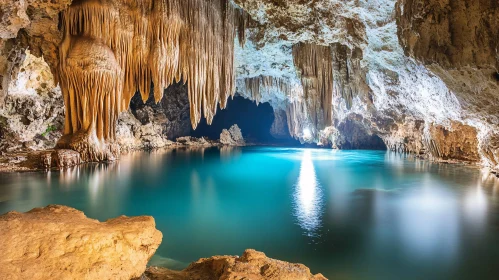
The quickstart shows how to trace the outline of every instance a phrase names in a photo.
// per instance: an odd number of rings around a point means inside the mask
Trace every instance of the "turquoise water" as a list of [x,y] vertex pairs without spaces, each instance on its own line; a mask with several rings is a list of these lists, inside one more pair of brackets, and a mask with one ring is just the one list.
[[63,172],[0,174],[0,213],[12,210],[25,211],[50,204],[65,204],[82,210],[90,217],[103,220],[121,215],[153,215],[165,239],[151,263],[179,269],[198,258],[221,254],[240,255],[247,247],[263,251],[270,257],[305,264],[315,273],[321,273],[332,279],[497,279],[499,274],[499,184],[496,178],[483,174],[479,169],[455,165],[436,164],[407,158],[403,155],[376,151],[336,151],[324,149],[301,149],[249,147],[220,150],[216,148],[194,151],[180,150],[130,154],[118,162],[106,165],[90,165]]

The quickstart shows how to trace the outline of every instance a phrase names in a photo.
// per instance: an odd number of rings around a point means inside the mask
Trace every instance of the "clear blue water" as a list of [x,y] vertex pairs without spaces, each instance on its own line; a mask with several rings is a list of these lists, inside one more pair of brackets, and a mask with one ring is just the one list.
[[315,273],[320,272],[332,279],[499,279],[499,184],[496,178],[483,174],[479,169],[456,165],[434,164],[387,152],[369,151],[337,151],[322,149],[301,149],[250,147],[230,150],[211,149],[194,151],[181,150],[131,154],[114,163],[106,165],[88,165],[65,172],[0,174],[0,212],[25,211],[50,204],[64,204],[82,210],[90,217],[103,220],[121,215],[152,215],[165,238],[152,262],[178,269],[199,258],[222,254],[240,255],[247,247],[263,251],[270,257],[305,264]]

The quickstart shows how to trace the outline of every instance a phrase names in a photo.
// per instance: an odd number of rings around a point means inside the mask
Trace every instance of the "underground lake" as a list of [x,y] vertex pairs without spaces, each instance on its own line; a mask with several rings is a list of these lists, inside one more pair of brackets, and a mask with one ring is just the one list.
[[270,257],[307,265],[313,273],[321,273],[330,279],[497,279],[499,256],[499,180],[471,166],[432,163],[405,154],[383,151],[357,151],[322,149],[263,147],[224,147],[220,148],[164,150],[130,153],[117,162],[105,164],[87,164],[67,170],[46,172],[0,173],[0,214],[13,210],[22,212],[52,204],[67,205],[83,211],[89,217],[102,221],[122,215],[132,216],[149,215],[155,218],[157,228],[163,233],[163,242],[150,261],[151,265],[182,269],[199,258],[217,255],[238,255],[249,247],[264,252]]

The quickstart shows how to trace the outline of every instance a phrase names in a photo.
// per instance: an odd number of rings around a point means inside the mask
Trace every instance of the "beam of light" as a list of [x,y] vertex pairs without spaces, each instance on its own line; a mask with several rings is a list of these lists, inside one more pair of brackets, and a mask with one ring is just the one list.
[[309,128],[305,128],[303,131],[303,137],[306,139],[313,137],[312,136],[311,132]]
[[300,171],[298,181],[295,187],[294,197],[295,213],[299,226],[304,230],[308,236],[316,236],[316,231],[321,227],[322,199],[322,194],[319,183],[317,180],[310,150],[306,150],[302,157]]

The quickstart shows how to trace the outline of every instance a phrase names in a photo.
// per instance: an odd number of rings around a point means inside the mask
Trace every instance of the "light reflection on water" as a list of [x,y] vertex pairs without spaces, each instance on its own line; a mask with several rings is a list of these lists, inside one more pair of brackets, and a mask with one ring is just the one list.
[[295,189],[294,197],[295,203],[295,210],[299,225],[305,231],[307,236],[317,236],[317,231],[321,224],[321,212],[323,211],[322,198],[322,192],[319,184],[317,180],[310,150],[305,150],[302,157],[299,176]]
[[335,279],[496,279],[499,272],[495,265],[499,262],[499,179],[477,169],[455,165],[436,164],[389,152],[355,151],[250,147],[240,148],[153,151],[149,153],[132,153],[111,164],[92,164],[58,172],[42,173],[0,174],[0,212],[25,211],[50,204],[66,204],[82,210],[90,217],[103,220],[121,215],[151,215],[155,217],[157,226],[165,235],[155,260],[175,268],[204,257],[220,254],[240,254],[246,247],[262,250],[272,257],[305,264],[313,270]]

